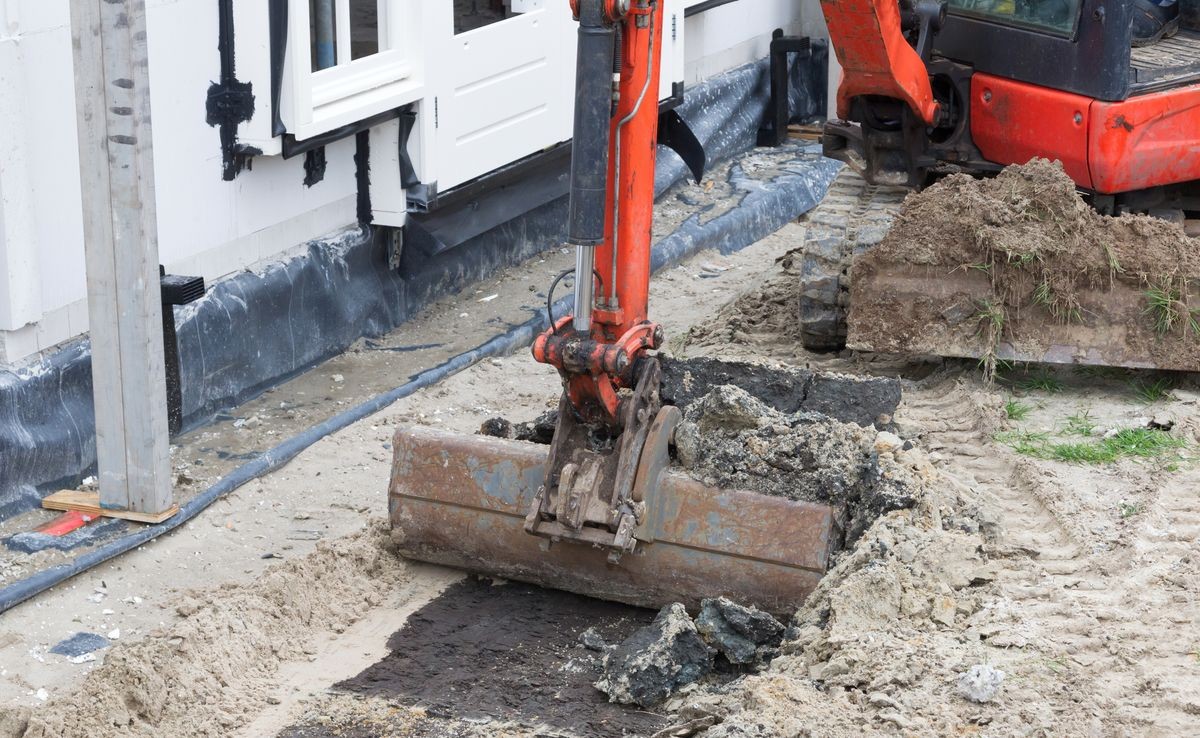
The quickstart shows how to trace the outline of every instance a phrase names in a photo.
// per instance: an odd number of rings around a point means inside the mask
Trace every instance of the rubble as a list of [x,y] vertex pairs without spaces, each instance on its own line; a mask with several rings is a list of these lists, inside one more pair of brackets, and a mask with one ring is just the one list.
[[711,645],[731,663],[737,665],[757,664],[767,662],[773,657],[784,636],[784,625],[769,614],[752,607],[746,607],[723,598],[703,600],[700,613],[695,622],[697,629],[707,642]]
[[514,423],[502,417],[496,417],[485,420],[478,431],[482,435],[543,444],[549,444],[552,440],[557,421],[557,410],[551,410],[542,414],[532,421]]
[[986,664],[976,664],[958,678],[957,685],[959,693],[968,700],[979,703],[987,703],[994,699],[1005,678],[1005,672]]
[[835,420],[823,414],[802,410],[787,414],[771,408],[738,386],[728,385],[717,386],[689,406],[675,436],[678,461],[688,473],[707,484],[826,504],[841,509],[846,543],[851,545],[882,514],[911,507],[929,472],[924,456],[912,452],[893,434]]
[[578,641],[580,645],[589,650],[603,653],[613,648],[594,627],[590,627],[580,634]]
[[610,701],[647,707],[662,701],[678,689],[703,677],[712,669],[714,655],[681,604],[675,603],[662,609],[651,625],[639,630],[605,657],[602,676],[594,686],[609,696]]

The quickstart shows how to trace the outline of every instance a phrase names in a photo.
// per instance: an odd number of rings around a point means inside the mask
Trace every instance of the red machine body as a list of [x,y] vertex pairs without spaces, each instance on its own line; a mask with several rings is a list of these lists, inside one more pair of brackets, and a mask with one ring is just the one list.
[[1000,164],[1024,163],[1034,156],[1061,160],[1067,172],[1081,188],[1110,195],[1200,180],[1200,85],[1192,85],[1110,102],[979,73],[972,80],[972,137],[987,160]]

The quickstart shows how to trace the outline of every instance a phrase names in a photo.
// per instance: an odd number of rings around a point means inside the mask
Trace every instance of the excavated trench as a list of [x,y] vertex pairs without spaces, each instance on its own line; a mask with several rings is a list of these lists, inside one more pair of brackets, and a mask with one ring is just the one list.
[[[472,578],[453,586],[413,615],[388,641],[390,655],[334,688],[345,693],[383,700],[400,708],[419,709],[423,715],[410,727],[414,736],[456,735],[448,723],[466,723],[483,734],[499,733],[505,725],[536,727],[542,734],[602,738],[652,734],[668,724],[667,716],[648,711],[630,710],[611,702],[592,685],[600,677],[605,644],[619,643],[653,620],[655,612],[524,584]],[[283,738],[314,738],[377,735],[357,717],[353,721],[301,724],[283,733]]]
[[[413,615],[388,641],[389,655],[333,689],[360,701],[363,710],[346,714],[313,716],[281,734],[286,738],[385,735],[433,736],[530,734],[592,737],[649,736],[676,723],[679,717],[661,706],[663,699],[694,680],[709,689],[763,669],[778,652],[785,626],[764,613],[713,601],[695,621],[680,609],[656,612],[524,584],[472,578],[453,586]],[[778,366],[716,360],[663,358],[663,399],[683,409],[678,463],[693,476],[709,483],[830,504],[840,511],[843,530],[851,543],[881,514],[914,504],[893,454],[900,446],[880,447],[900,399],[899,383],[892,379],[851,377]],[[551,413],[528,423],[499,418],[484,423],[483,433],[548,443],[555,421]]]

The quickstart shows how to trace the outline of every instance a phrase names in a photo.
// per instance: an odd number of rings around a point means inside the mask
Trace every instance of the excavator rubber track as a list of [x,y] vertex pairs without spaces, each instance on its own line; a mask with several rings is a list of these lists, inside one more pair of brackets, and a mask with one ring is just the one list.
[[882,241],[909,190],[904,188],[871,185],[849,167],[845,167],[838,174],[823,201],[805,219],[806,231],[799,268],[799,328],[803,347],[813,351],[837,351],[845,348],[847,337],[847,314],[850,307],[850,270],[853,258]]

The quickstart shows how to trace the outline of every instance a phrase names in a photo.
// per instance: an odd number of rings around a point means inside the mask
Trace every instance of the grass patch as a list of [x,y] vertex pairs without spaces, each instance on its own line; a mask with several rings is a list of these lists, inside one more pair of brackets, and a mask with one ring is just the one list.
[[1195,316],[1197,311],[1192,310],[1182,301],[1183,295],[1181,290],[1168,286],[1151,288],[1144,292],[1148,305],[1144,313],[1152,317],[1158,335],[1165,335],[1179,328],[1189,331],[1194,335],[1200,336],[1200,325]]
[[1029,413],[1033,410],[1033,406],[1025,403],[1020,402],[1014,399],[1009,399],[1005,405],[1005,412],[1007,419],[1014,421],[1019,421],[1025,419]]
[[1155,380],[1137,379],[1131,382],[1131,387],[1138,399],[1148,404],[1153,404],[1167,397],[1174,384],[1170,377],[1161,377]]
[[1071,463],[1100,464],[1112,463],[1122,458],[1157,458],[1187,447],[1187,441],[1162,431],[1149,429],[1125,429],[1108,438],[1083,442],[1059,442],[1052,440],[1048,433],[1034,433],[1019,431],[996,434],[996,440],[1009,446],[1017,453],[1037,458]]
[[1118,505],[1118,511],[1122,519],[1128,519],[1134,517],[1142,512],[1141,506],[1137,504],[1124,502],[1120,502]]
[[1050,393],[1058,393],[1063,389],[1063,385],[1062,381],[1052,374],[1044,370],[1041,370],[1016,381],[1015,385],[1019,388],[1026,391],[1040,391]]
[[1049,444],[1050,434],[1043,432],[1034,432],[1017,430],[1001,432],[995,435],[996,440],[1009,446],[1016,452],[1023,455],[1032,456],[1041,458],[1043,449]]
[[1074,415],[1068,417],[1065,430],[1066,435],[1071,435],[1087,437],[1091,437],[1096,429],[1096,425],[1092,421],[1090,415],[1090,411],[1083,411],[1085,412]]

